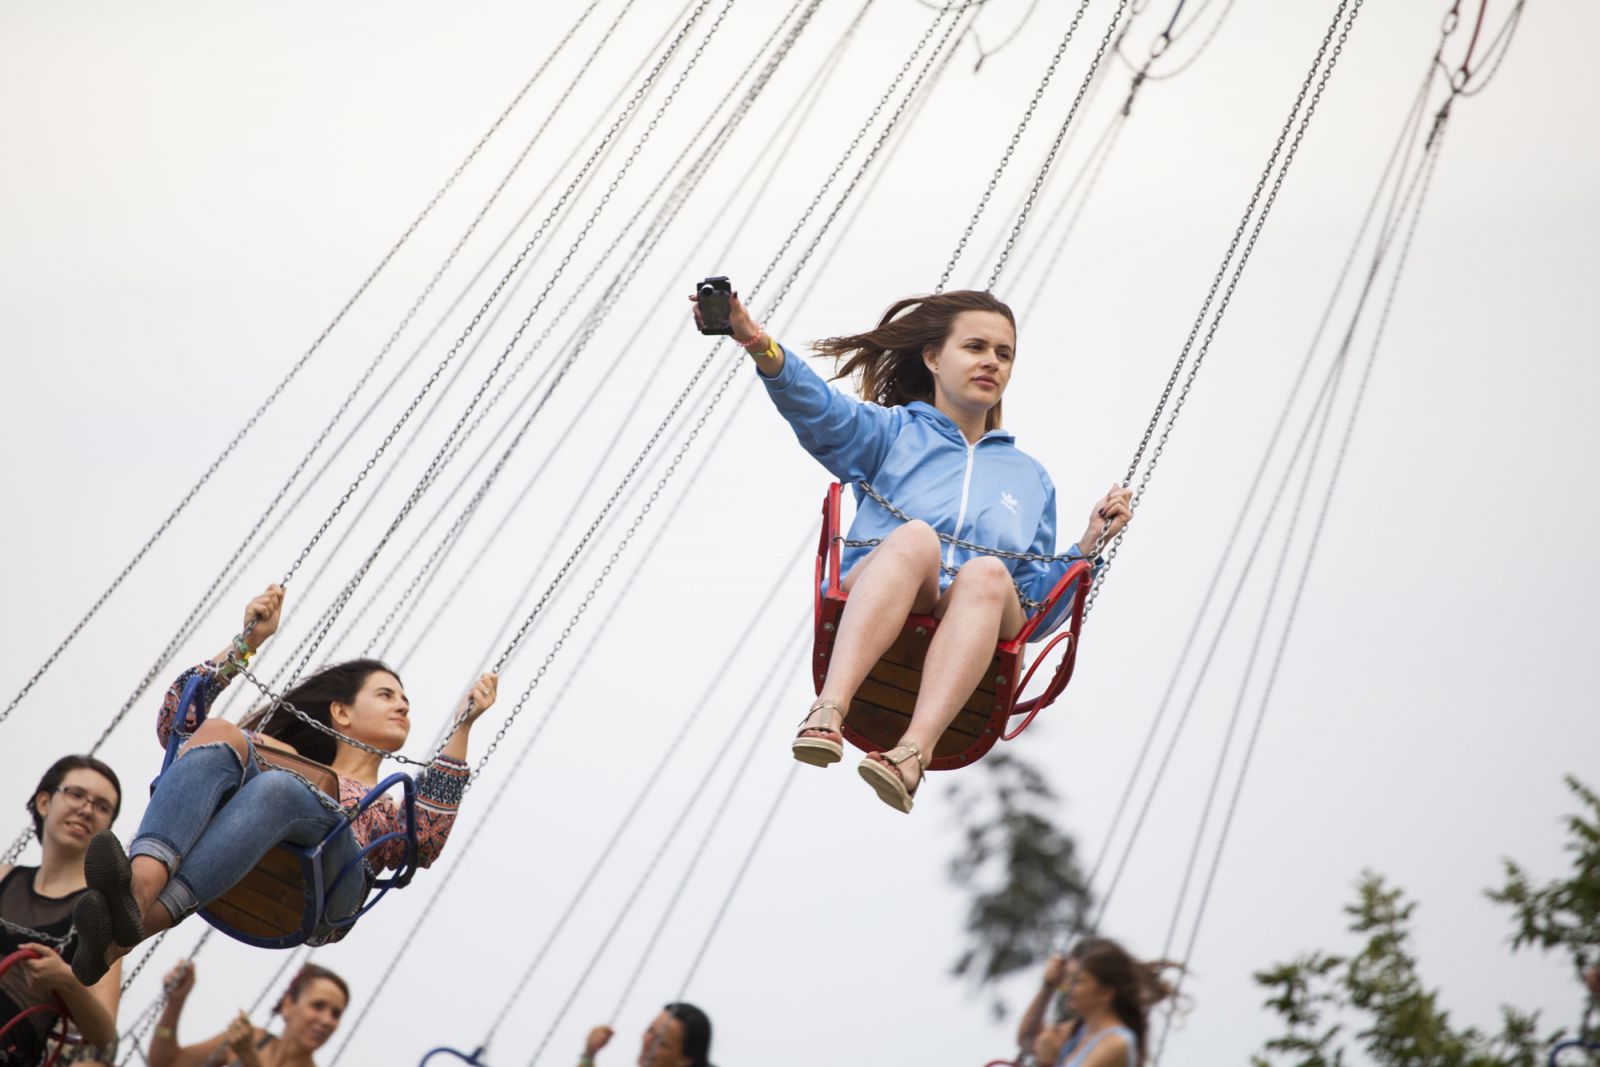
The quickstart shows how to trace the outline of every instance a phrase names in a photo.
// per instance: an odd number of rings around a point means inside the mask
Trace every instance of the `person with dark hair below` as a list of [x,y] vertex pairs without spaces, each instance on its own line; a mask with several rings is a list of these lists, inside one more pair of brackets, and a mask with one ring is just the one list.
[[[1179,966],[1166,961],[1140,962],[1114,940],[1096,937],[1083,940],[1065,957],[1052,957],[1045,966],[1044,983],[1024,1015],[1018,1031],[1018,1042],[1040,1067],[1144,1067],[1148,1057],[1149,1019],[1151,1008],[1173,996],[1174,990],[1161,974]],[[1059,991],[1066,1003],[1067,1020],[1052,1024],[1045,1023],[1045,1011]]]
[[349,988],[343,979],[330,970],[307,962],[294,977],[273,1012],[284,1020],[281,1038],[255,1026],[242,1010],[225,1031],[195,1045],[179,1046],[176,1030],[187,998],[196,981],[193,961],[182,961],[168,975],[163,986],[172,990],[155,1028],[147,1056],[149,1067],[224,1067],[233,1063],[245,1067],[315,1067],[314,1055],[334,1034],[349,1003]]
[[[184,688],[197,673],[206,678],[212,698],[237,674],[239,658],[247,659],[279,626],[284,590],[274,585],[247,605],[244,633],[211,660],[182,673],[169,687],[157,718],[157,738],[164,747],[173,731],[192,735],[160,777],[128,854],[111,832],[100,832],[88,844],[85,872],[90,889],[77,901],[73,917],[79,940],[72,969],[85,984],[97,981],[113,960],[229,891],[280,841],[308,847],[321,841],[378,781],[384,755],[399,750],[410,731],[409,704],[398,674],[379,660],[358,660],[327,667],[293,684],[281,698],[321,726],[314,728],[286,709],[270,706],[247,717],[242,728],[213,716],[198,724],[176,721]],[[377,871],[402,867],[407,843],[397,837],[373,849],[348,877],[337,878],[372,840],[405,828],[402,810],[390,797],[377,800],[327,845],[319,860],[327,889],[324,914],[310,941],[319,944],[338,939],[349,927],[330,925],[359,911]],[[417,864],[427,868],[438,857],[452,828],[469,771],[466,759],[471,724],[494,703],[497,678],[490,672],[480,676],[453,719],[455,727],[443,749],[416,778]]]
[[[711,1067],[710,1056],[712,1028],[709,1018],[702,1010],[691,1004],[679,1002],[666,1005],[642,1036],[638,1067]],[[599,1026],[590,1031],[578,1067],[595,1067],[595,1057],[612,1039],[614,1032],[609,1026]]]
[[[930,614],[941,620],[929,646],[910,723],[895,748],[866,755],[857,770],[887,805],[909,813],[931,752],[983,677],[999,641],[1014,638],[1027,620],[1027,611],[1044,600],[1072,564],[1113,538],[1131,518],[1131,492],[1115,485],[1092,507],[1086,530],[1063,560],[1020,560],[940,543],[940,533],[1004,552],[1052,558],[1056,555],[1055,489],[1043,466],[1020,450],[1001,424],[1001,403],[1018,357],[1014,315],[1009,307],[985,291],[954,291],[897,301],[870,332],[821,340],[814,348],[841,363],[837,378],[858,376],[863,401],[844,396],[758,326],[733,294],[729,321],[735,339],[752,355],[770,397],[805,449],[840,481],[869,484],[911,521],[904,522],[857,486],[857,512],[849,533],[847,543],[841,557],[842,586],[848,594],[823,685],[791,746],[796,760],[824,768],[842,758],[843,724],[856,691],[901,633],[909,614]],[[1034,636],[1041,638],[1061,623],[1082,588],[1064,594]]]
[[[106,1050],[115,1045],[121,974],[120,965],[88,987],[76,980],[70,968],[71,946],[61,953],[71,930],[73,908],[86,891],[85,854],[93,835],[110,827],[120,810],[121,792],[118,777],[106,763],[89,756],[70,755],[52,764],[29,794],[26,805],[43,854],[37,867],[0,864],[0,958],[27,948],[42,958],[21,961],[0,977],[0,1027],[22,1012],[59,996],[74,1019],[79,1032],[88,1046]],[[0,1044],[0,1064],[16,1067],[41,1063],[46,1057],[54,1015],[42,1012],[18,1023]],[[94,1050],[79,1048],[79,1058],[94,1058]]]

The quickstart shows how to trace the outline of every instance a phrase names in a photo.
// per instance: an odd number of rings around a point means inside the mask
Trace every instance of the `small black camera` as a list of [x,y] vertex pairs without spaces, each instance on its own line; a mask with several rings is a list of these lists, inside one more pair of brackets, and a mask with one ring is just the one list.
[[732,288],[727,277],[717,276],[703,279],[697,286],[698,306],[700,313],[700,333],[707,335],[732,336],[734,332],[730,324]]

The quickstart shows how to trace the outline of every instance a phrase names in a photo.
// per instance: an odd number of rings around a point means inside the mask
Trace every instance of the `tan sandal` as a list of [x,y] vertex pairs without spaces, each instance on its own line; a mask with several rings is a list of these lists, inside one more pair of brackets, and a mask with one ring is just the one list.
[[903,742],[887,752],[871,752],[858,764],[858,773],[874,790],[883,802],[903,813],[911,813],[915,794],[922,780],[920,776],[916,787],[908,789],[898,765],[914,757],[920,770],[926,771],[925,757],[915,742]]
[[[834,725],[832,713],[838,713],[842,723],[844,711],[837,702],[829,700],[818,700],[811,707],[801,723],[801,727],[791,746],[795,760],[817,767],[825,767],[841,760],[843,753],[843,738],[840,729]],[[808,725],[819,712],[831,713],[824,716],[826,725],[818,726]]]

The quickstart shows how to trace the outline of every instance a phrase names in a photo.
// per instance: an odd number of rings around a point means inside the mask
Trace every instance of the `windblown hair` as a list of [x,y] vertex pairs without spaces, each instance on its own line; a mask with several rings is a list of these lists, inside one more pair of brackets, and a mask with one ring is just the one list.
[[[858,378],[858,393],[863,399],[885,406],[904,405],[916,400],[932,403],[935,397],[933,376],[923,361],[927,346],[941,347],[951,334],[956,317],[964,311],[987,311],[1004,315],[1015,331],[1015,317],[1010,307],[986,291],[958,290],[903,299],[890,306],[874,329],[861,334],[823,339],[813,345],[817,352],[833,357],[839,364],[835,378]],[[986,431],[1001,427],[1001,403],[997,400],[987,415]]]
[[69,772],[80,769],[93,771],[103,776],[112,784],[117,796],[112,818],[113,822],[120,811],[122,791],[118,777],[109,765],[99,759],[86,755],[68,755],[59,759],[49,767],[27,799],[26,806],[34,825],[35,837],[43,841],[44,818],[38,810],[37,801],[40,794],[53,795],[60,786]]
[[1091,975],[1098,984],[1112,990],[1111,1009],[1121,1022],[1133,1032],[1137,1045],[1137,1062],[1142,1067],[1147,1062],[1150,1009],[1175,995],[1175,988],[1162,974],[1167,970],[1182,970],[1181,964],[1163,960],[1148,962],[1139,961],[1116,941],[1099,937],[1087,939],[1079,944],[1071,955],[1078,960],[1081,969]]
[[[372,673],[385,672],[400,678],[391,667],[377,659],[357,659],[328,666],[301,680],[281,695],[284,703],[291,704],[325,727],[333,728],[331,710],[332,703],[352,704]],[[257,731],[290,745],[301,755],[324,764],[332,764],[337,754],[338,742],[332,737],[308,725],[292,714],[281,709],[272,714],[270,705],[251,713],[240,725],[245,731]]]
[[350,998],[349,987],[344,979],[332,971],[316,964],[306,963],[291,981],[275,1011],[281,1012],[283,1002],[297,1002],[308,987],[317,980],[327,980],[339,988],[343,994],[348,1005]]
[[683,1031],[683,1054],[688,1057],[693,1067],[711,1067],[709,1060],[712,1035],[711,1022],[705,1012],[691,1004],[678,1002],[665,1005],[666,1012],[681,1024]]

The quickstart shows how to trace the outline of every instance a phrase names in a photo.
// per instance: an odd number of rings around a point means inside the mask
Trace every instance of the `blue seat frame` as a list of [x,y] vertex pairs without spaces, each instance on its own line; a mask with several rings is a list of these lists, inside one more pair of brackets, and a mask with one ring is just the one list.
[[[240,930],[206,908],[199,909],[200,916],[215,929],[240,942],[262,948],[291,948],[313,940],[320,928],[340,929],[351,925],[373,908],[392,889],[406,887],[417,870],[417,851],[414,781],[408,774],[396,772],[381,781],[315,845],[308,848],[281,841],[275,847],[295,857],[301,870],[304,904],[299,928],[276,937],[261,937]],[[329,844],[351,828],[352,821],[397,785],[401,788],[405,830],[386,832],[368,844],[344,866],[331,882],[325,880],[321,859]],[[391,876],[374,879],[362,906],[350,916],[333,920],[325,914],[327,897],[348,877],[361,875],[362,865],[372,851],[391,841],[402,840],[405,848],[403,864]],[[168,741],[162,773],[170,766],[192,733],[180,732],[192,717],[196,730],[208,715],[210,674],[198,672],[185,684]],[[151,785],[152,793],[159,782],[160,775]]]
[[470,1055],[450,1047],[439,1047],[429,1051],[420,1062],[419,1067],[424,1067],[437,1056],[445,1056],[452,1057],[474,1067],[487,1067],[479,1057],[486,1051],[481,1047],[475,1050]]

